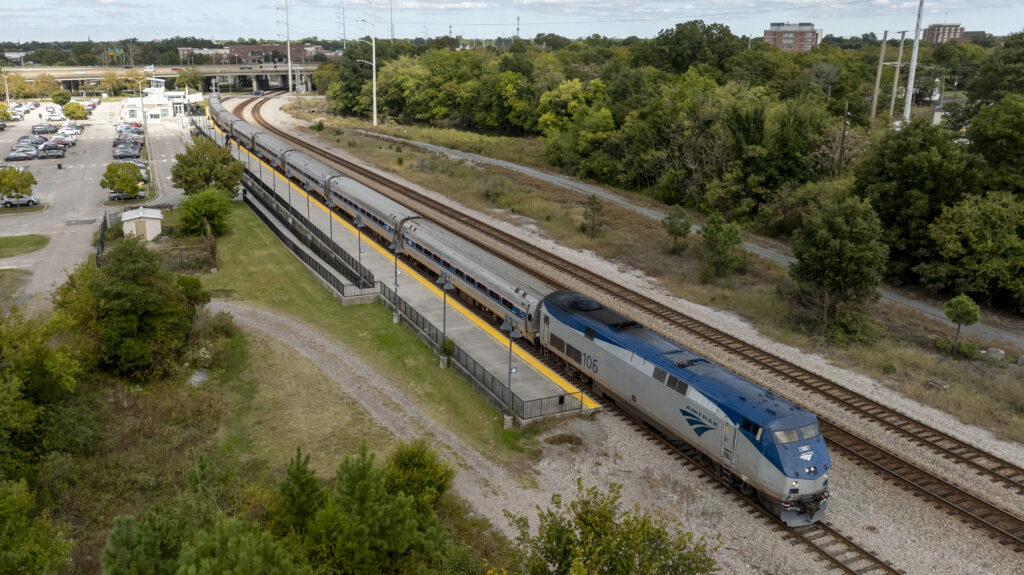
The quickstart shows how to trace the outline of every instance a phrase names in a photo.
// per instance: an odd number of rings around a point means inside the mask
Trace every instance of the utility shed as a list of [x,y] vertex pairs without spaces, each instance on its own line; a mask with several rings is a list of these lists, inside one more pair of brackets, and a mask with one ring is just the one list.
[[126,211],[121,214],[122,229],[125,235],[135,235],[143,238],[147,241],[151,241],[161,233],[161,229],[163,216],[160,210],[149,208],[142,207],[135,209]]

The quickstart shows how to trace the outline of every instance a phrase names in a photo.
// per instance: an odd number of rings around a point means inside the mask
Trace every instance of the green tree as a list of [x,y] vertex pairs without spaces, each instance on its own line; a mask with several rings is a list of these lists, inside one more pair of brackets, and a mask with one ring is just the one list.
[[1024,94],[1024,31],[1007,36],[1002,46],[997,48],[986,58],[981,63],[980,68],[971,82],[967,85],[967,92],[971,100],[981,102],[993,103],[998,102],[1008,94]]
[[53,102],[59,106],[63,106],[69,103],[71,99],[71,95],[70,91],[64,89],[60,89],[51,93],[50,97]]
[[429,560],[438,554],[443,544],[443,536],[433,515],[419,516],[414,508],[413,497],[405,494],[389,494],[386,487],[385,470],[374,468],[374,458],[363,445],[358,457],[346,457],[338,467],[336,485],[326,504],[310,522],[305,542],[311,561],[327,571],[341,575],[371,573],[395,573],[399,568],[410,569],[416,559]]
[[718,277],[724,276],[741,262],[744,255],[741,249],[742,241],[741,230],[739,224],[734,222],[726,223],[720,212],[712,212],[707,218],[705,224],[698,233],[702,238],[702,257],[704,261],[701,273],[702,278],[706,281]]
[[9,121],[11,118],[9,111],[9,107],[7,103],[3,102],[5,103],[0,103],[0,121]]
[[206,232],[203,223],[204,219],[209,223],[212,233],[216,236],[222,236],[228,230],[228,220],[230,212],[230,201],[227,194],[222,189],[211,187],[189,196],[182,202],[181,229],[186,233],[193,235],[200,235]]
[[1003,187],[1020,192],[1024,191],[1024,94],[1008,94],[998,104],[982,107],[972,120],[968,133],[972,151],[979,152],[988,162],[993,169],[992,176],[997,183],[994,187]]
[[51,575],[65,572],[70,566],[70,551],[72,543],[65,533],[65,527],[36,514],[34,495],[29,491],[25,480],[17,481],[0,481],[0,548],[0,573]]
[[293,557],[266,532],[260,530],[255,524],[235,518],[221,518],[211,531],[202,530],[197,533],[192,542],[184,544],[179,557],[177,575],[220,575],[232,573],[251,575],[306,575],[311,573],[308,568],[297,565]]
[[591,194],[587,200],[583,210],[584,228],[592,239],[596,236],[604,225],[604,206],[602,200],[595,194]]
[[87,118],[89,114],[88,113],[84,106],[76,102],[68,102],[63,107],[63,112],[66,118],[73,120],[82,120]]
[[663,515],[635,507],[631,512],[620,509],[621,485],[613,483],[606,494],[593,487],[583,488],[582,480],[577,481],[577,498],[565,506],[559,494],[553,495],[549,509],[538,509],[538,525],[536,535],[532,535],[527,517],[505,513],[518,533],[517,542],[524,554],[527,571],[530,575],[597,573],[612,575],[709,574],[718,572],[713,555],[717,548],[702,539],[698,540],[679,523],[667,521]]
[[984,296],[994,303],[1013,305],[1013,301],[1024,310],[1024,215],[1024,200],[1008,192],[991,192],[984,196],[970,196],[957,204],[944,209],[941,215],[930,227],[930,236],[940,259],[920,265],[915,269],[930,286],[938,289]]
[[31,86],[31,92],[37,95],[42,96],[48,95],[59,90],[60,86],[57,80],[52,75],[44,73],[36,76]]
[[803,223],[794,236],[793,251],[797,261],[789,270],[790,275],[801,287],[805,300],[819,310],[822,326],[827,325],[841,303],[862,302],[872,297],[884,274],[888,252],[887,246],[880,240],[881,226],[878,218],[868,201],[852,197],[839,202],[826,202],[805,214]]
[[0,168],[0,196],[18,196],[31,194],[32,188],[37,182],[32,172],[27,170],[21,171],[13,167],[7,168]]
[[960,330],[962,325],[972,325],[976,323],[980,320],[980,308],[968,295],[962,294],[948,300],[945,305],[945,314],[949,320],[957,324],[957,328],[954,343],[954,347],[958,342]]
[[451,488],[456,472],[449,463],[441,459],[437,452],[423,439],[416,439],[412,441],[400,443],[390,455],[387,462],[385,482],[388,492],[396,495],[400,493],[413,497],[419,510],[423,513],[432,509],[442,496]]
[[966,196],[979,193],[983,176],[983,160],[952,140],[947,132],[924,121],[915,121],[901,130],[889,132],[874,144],[855,169],[856,177],[854,193],[870,200],[882,223],[882,239],[890,248],[889,275],[902,279],[917,279],[912,270],[917,265],[934,257],[933,244],[929,236],[929,226],[946,206],[953,205]]
[[184,528],[182,521],[162,510],[155,508],[147,512],[145,518],[140,522],[130,516],[119,516],[115,518],[113,527],[108,534],[101,560],[101,575],[174,575],[178,568],[178,559]]
[[83,263],[69,276],[69,280],[57,290],[55,299],[58,309],[66,312],[82,326],[92,338],[101,367],[140,383],[163,376],[174,368],[188,336],[195,310],[190,305],[175,275],[162,269],[160,255],[149,250],[142,241],[134,237],[126,237],[115,242],[103,256],[102,267],[96,272],[95,265]]
[[172,181],[175,186],[182,189],[186,195],[191,195],[211,187],[217,188],[234,197],[245,165],[233,158],[229,150],[206,138],[197,138],[184,154],[175,154],[176,162],[171,170]]
[[100,182],[101,187],[116,192],[127,194],[137,194],[143,181],[141,169],[136,164],[128,162],[122,163],[112,163],[108,164]]
[[296,454],[288,463],[285,477],[278,489],[281,496],[284,515],[291,528],[300,533],[305,533],[308,522],[323,505],[326,496],[319,484],[314,473],[308,466],[310,455],[302,456],[301,448],[297,448]]
[[[679,239],[688,237],[692,227],[692,219],[686,210],[682,206],[676,205],[671,207],[667,214],[661,221],[661,225],[673,240],[672,251],[676,253]],[[686,247],[685,241],[682,249]]]
[[187,86],[192,90],[196,92],[202,92],[205,77],[196,67],[190,66],[179,70],[175,82],[175,88],[183,90]]
[[119,77],[113,70],[105,72],[98,85],[99,89],[111,96],[119,96],[125,85],[123,78]]

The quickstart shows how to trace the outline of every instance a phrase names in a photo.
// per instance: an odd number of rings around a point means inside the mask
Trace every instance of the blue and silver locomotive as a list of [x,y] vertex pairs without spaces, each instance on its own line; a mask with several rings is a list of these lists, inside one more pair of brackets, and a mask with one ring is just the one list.
[[594,388],[624,409],[638,414],[654,426],[698,449],[724,478],[737,484],[746,494],[756,491],[762,504],[791,526],[816,522],[823,516],[828,498],[828,471],[831,461],[815,415],[757,385],[584,296],[570,291],[555,291],[544,298],[541,308],[540,343],[593,381]]

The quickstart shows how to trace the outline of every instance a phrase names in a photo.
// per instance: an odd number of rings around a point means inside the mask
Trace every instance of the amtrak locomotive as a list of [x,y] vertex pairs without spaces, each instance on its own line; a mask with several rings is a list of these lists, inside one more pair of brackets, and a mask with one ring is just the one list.
[[226,135],[301,186],[325,200],[330,195],[337,211],[365,224],[367,232],[389,243],[397,236],[407,257],[421,269],[447,274],[458,292],[495,318],[509,317],[532,345],[554,354],[594,383],[595,389],[665,432],[692,445],[708,459],[719,474],[750,495],[756,491],[762,504],[791,526],[819,521],[826,510],[829,458],[815,415],[579,294],[558,290],[370,189],[227,112],[216,93],[210,99],[210,114]]
[[614,400],[621,408],[638,413],[655,426],[699,449],[725,479],[736,482],[745,493],[756,491],[762,504],[790,525],[804,525],[822,519],[828,498],[828,472],[831,462],[815,416],[805,410],[580,294],[559,290],[545,297],[541,310],[540,344],[594,381],[594,388]]

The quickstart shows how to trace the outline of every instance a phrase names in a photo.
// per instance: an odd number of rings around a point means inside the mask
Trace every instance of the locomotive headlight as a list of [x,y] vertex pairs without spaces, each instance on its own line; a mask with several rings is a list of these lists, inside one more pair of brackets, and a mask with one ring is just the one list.
[[792,484],[793,487],[797,487],[799,486],[799,482],[797,481],[793,481]]

